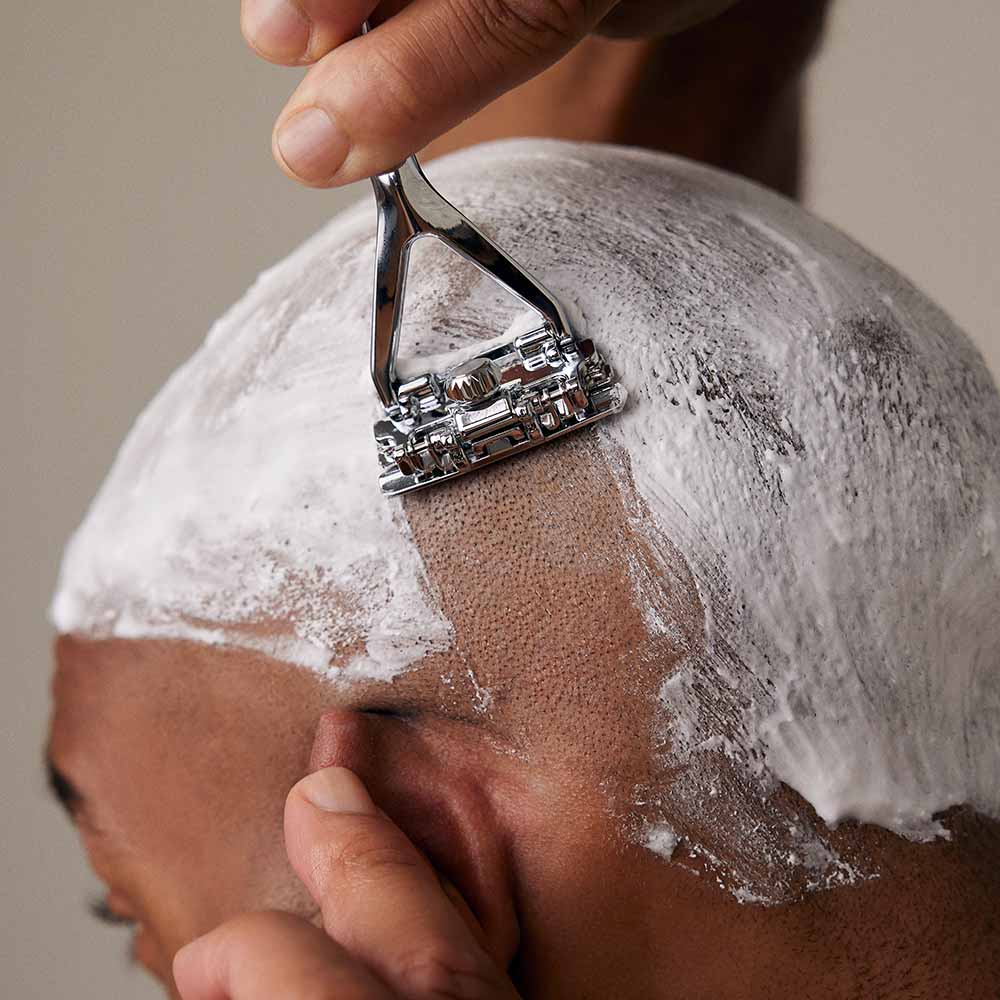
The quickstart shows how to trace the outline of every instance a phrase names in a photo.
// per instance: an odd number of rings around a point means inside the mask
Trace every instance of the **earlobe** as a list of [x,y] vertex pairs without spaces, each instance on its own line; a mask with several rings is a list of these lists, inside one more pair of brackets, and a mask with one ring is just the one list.
[[500,968],[507,968],[515,956],[519,935],[513,895],[514,880],[505,831],[488,797],[490,761],[464,738],[468,731],[436,730],[396,717],[338,709],[325,712],[317,724],[309,765],[310,771],[334,765],[348,767],[362,778],[377,803],[427,857],[444,880],[454,884],[475,920],[477,937]]

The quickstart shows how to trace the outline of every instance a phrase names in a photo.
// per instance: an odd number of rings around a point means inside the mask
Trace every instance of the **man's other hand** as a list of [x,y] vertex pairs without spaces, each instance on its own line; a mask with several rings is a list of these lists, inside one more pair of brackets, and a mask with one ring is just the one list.
[[328,767],[307,776],[290,791],[285,807],[285,840],[290,862],[318,905],[323,929],[301,918],[278,912],[247,913],[227,922],[177,952],[173,975],[182,1000],[318,1000],[391,1000],[395,998],[468,998],[472,1000],[513,1000],[517,995],[505,972],[498,968],[480,943],[481,929],[455,889],[446,889],[426,859],[399,828],[376,806],[358,776],[343,767]]
[[[388,170],[505,92],[545,70],[592,31],[600,28],[616,34],[653,34],[681,30],[730,6],[736,0],[625,0],[387,0],[242,0],[242,31],[252,48],[266,60],[287,65],[309,65],[310,69],[279,116],[273,134],[273,153],[286,174],[309,186],[330,187]],[[357,35],[362,21],[371,16],[378,26],[364,36]]]

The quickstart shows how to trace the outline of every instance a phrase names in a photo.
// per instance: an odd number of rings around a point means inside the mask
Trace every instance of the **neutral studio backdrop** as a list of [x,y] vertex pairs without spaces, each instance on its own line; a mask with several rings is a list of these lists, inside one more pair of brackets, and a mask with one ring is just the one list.
[[[68,825],[46,795],[40,764],[47,703],[50,634],[44,617],[62,543],[79,518],[138,409],[261,269],[281,256],[359,191],[327,193],[300,190],[281,176],[269,158],[269,130],[296,74],[261,64],[242,46],[235,3],[56,3],[6,5],[0,95],[4,126],[0,162],[0,311],[5,323],[0,383],[0,457],[3,493],[0,700],[0,996],[12,999],[152,998],[158,991],[124,961],[125,937],[93,923],[82,904],[95,889]],[[998,110],[1000,6],[995,0],[879,0],[836,0],[824,52],[812,71],[809,122],[811,141],[806,204],[909,275],[965,326],[1000,376],[1000,117]]]

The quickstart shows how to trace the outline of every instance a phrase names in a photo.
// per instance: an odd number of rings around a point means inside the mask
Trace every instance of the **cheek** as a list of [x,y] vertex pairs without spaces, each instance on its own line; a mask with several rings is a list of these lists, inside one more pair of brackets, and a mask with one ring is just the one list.
[[131,953],[133,960],[155,978],[165,988],[172,989],[173,984],[171,972],[172,958],[177,949],[170,950],[161,943],[152,925],[142,925],[134,935]]
[[138,940],[140,958],[161,977],[166,976],[176,949],[247,909],[275,908],[308,912],[308,901],[285,857],[282,830],[283,805],[287,792],[306,771],[314,726],[314,679],[302,671],[236,651],[186,644],[117,641],[70,650],[79,660],[59,667],[64,680],[58,699],[73,711],[54,728],[52,746],[90,804],[104,836],[103,880],[123,895],[146,927]]
[[131,785],[131,793],[120,801],[121,826],[128,829],[129,852],[135,863],[133,877],[137,902],[141,905],[148,933],[140,938],[146,962],[162,974],[180,947],[237,914],[252,909],[277,908],[307,913],[308,898],[288,864],[284,850],[282,823],[286,781],[248,760],[240,761],[230,752],[210,766],[191,755],[172,754],[149,770],[146,782]]

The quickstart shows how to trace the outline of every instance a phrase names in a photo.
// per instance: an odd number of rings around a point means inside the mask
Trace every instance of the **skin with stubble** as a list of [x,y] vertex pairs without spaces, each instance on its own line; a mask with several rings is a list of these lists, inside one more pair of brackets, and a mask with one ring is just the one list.
[[[1000,853],[998,825],[961,808],[946,817],[952,839],[916,845],[878,828],[847,823],[829,834],[829,847],[879,875],[818,893],[796,892],[777,906],[744,905],[719,886],[703,855],[679,843],[669,865],[635,836],[658,812],[635,801],[635,790],[664,781],[650,750],[657,690],[685,652],[702,641],[705,609],[684,558],[655,562],[622,497],[629,494],[627,455],[611,461],[586,430],[568,440],[403,501],[403,511],[455,642],[392,679],[337,681],[253,651],[176,640],[59,638],[49,748],[56,790],[70,808],[91,864],[108,889],[107,909],[135,924],[135,956],[177,996],[171,965],[181,947],[246,912],[281,911],[318,926],[331,924],[286,842],[288,791],[307,773],[339,764],[358,774],[383,812],[427,858],[489,957],[523,995],[558,998],[928,998],[993,998],[1000,973],[995,912]],[[431,156],[484,138],[527,133],[628,143],[685,153],[793,193],[798,179],[800,75],[818,36],[825,4],[750,2],[657,4],[662,23],[642,25],[646,5],[623,4],[590,36],[590,22],[574,27],[576,47],[550,69],[474,114],[485,100],[520,80],[486,80],[463,106],[447,110],[431,90],[428,116],[403,121],[367,114],[371,134],[356,136],[346,173],[300,178],[325,187],[383,167],[430,140]],[[326,102],[337,66],[350,66],[359,46],[341,52],[335,9],[320,3],[300,5],[313,19],[308,58],[287,48],[302,33],[274,21],[262,26],[244,3],[244,27],[256,49],[274,61],[317,64],[280,120],[300,112],[299,97]],[[636,564],[661,575],[669,632],[650,631],[633,583]],[[739,816],[754,808],[754,789],[729,780],[726,804]],[[821,824],[802,799],[785,786],[774,797],[778,807]],[[552,62],[563,38],[529,51],[531,73]],[[677,825],[701,844],[713,845],[713,829]],[[344,663],[365,644],[360,634],[341,650]],[[283,633],[291,623],[272,620],[259,628]],[[725,864],[727,841],[719,838],[715,861]],[[726,71],[706,71],[709,53]],[[380,5],[393,17],[407,4]]]
[[[877,859],[882,877],[775,907],[744,907],[713,884],[630,843],[614,810],[649,769],[650,691],[673,654],[668,646],[651,649],[626,573],[624,552],[643,548],[630,533],[608,467],[582,437],[406,501],[407,515],[459,641],[391,683],[355,681],[341,686],[260,655],[173,641],[60,640],[50,752],[54,764],[82,797],[74,815],[92,865],[109,888],[108,906],[138,923],[135,948],[138,959],[167,984],[176,949],[243,911],[273,908],[315,919],[317,908],[286,861],[281,815],[287,790],[308,771],[338,763],[362,776],[376,801],[463,895],[484,931],[489,952],[527,997],[992,997],[998,972],[993,900],[998,889],[996,827],[967,814],[952,816],[953,841],[916,846],[880,830],[847,824],[834,837],[838,847]],[[692,631],[700,620],[696,594],[678,585],[673,606],[679,628]],[[487,716],[473,710],[475,691],[460,684],[468,666],[494,696]],[[541,629],[533,611],[538,602],[552,610]],[[569,495],[558,484],[570,473],[578,485]],[[477,559],[470,559],[462,540],[475,539]]]

